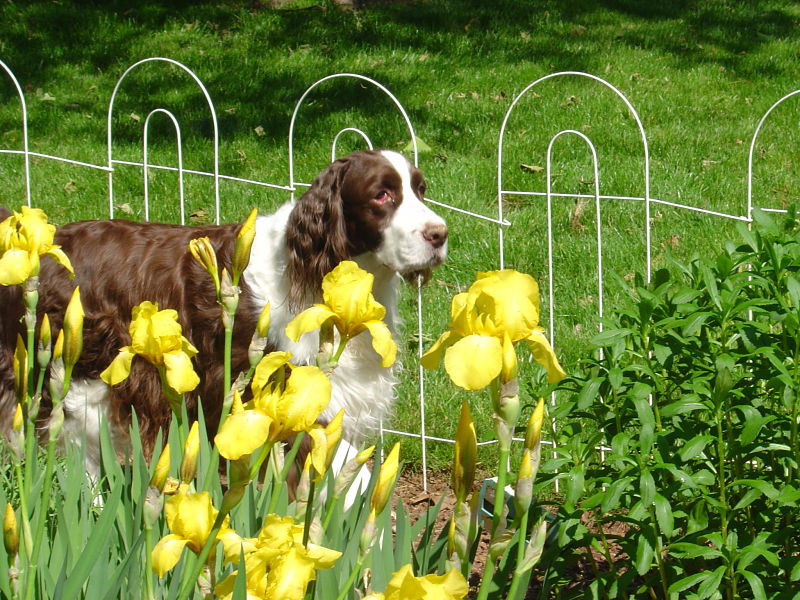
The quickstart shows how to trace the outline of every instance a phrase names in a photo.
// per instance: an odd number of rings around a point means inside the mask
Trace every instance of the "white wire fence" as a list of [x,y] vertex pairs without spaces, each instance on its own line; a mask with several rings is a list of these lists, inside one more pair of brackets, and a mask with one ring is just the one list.
[[[495,229],[498,241],[497,262],[502,269],[506,261],[506,229],[511,223],[506,216],[503,205],[517,198],[541,199],[545,213],[547,252],[547,298],[544,308],[548,315],[550,343],[558,350],[559,340],[555,339],[555,317],[559,309],[555,295],[554,247],[557,243],[553,220],[553,202],[564,198],[593,202],[595,214],[594,231],[595,241],[597,312],[597,329],[601,331],[605,308],[603,228],[600,223],[605,201],[624,201],[643,206],[641,230],[644,240],[646,276],[650,280],[652,260],[652,206],[663,205],[727,220],[748,222],[752,220],[753,202],[753,171],[756,143],[765,121],[779,105],[800,92],[796,90],[775,102],[759,121],[750,143],[747,168],[747,201],[745,215],[730,214],[654,198],[651,193],[649,145],[643,122],[633,105],[622,92],[604,79],[583,72],[561,72],[548,75],[529,84],[513,99],[501,123],[497,148],[497,216],[474,212],[458,206],[427,199],[432,205],[478,220],[486,226]],[[295,172],[296,127],[303,114],[302,110],[317,87],[349,80],[374,88],[386,96],[398,112],[407,131],[414,165],[418,164],[417,136],[407,112],[394,94],[374,79],[353,73],[338,73],[322,78],[308,87],[298,100],[291,115],[287,145],[288,157],[288,175],[285,183],[261,181],[230,176],[220,173],[220,134],[216,108],[206,87],[198,76],[186,66],[170,58],[152,57],[133,63],[119,78],[111,93],[106,118],[107,153],[104,164],[94,164],[30,150],[27,103],[23,89],[13,71],[0,59],[0,65],[15,89],[20,103],[20,126],[22,133],[22,148],[0,148],[0,153],[22,157],[25,197],[28,207],[36,203],[36,196],[31,187],[31,163],[33,159],[55,161],[107,173],[108,217],[115,217],[114,184],[118,164],[142,169],[144,218],[150,219],[149,171],[153,169],[177,173],[181,225],[186,221],[184,175],[196,175],[212,178],[214,194],[214,221],[219,224],[223,219],[220,198],[220,181],[233,181],[285,192],[290,198],[311,184],[297,180]],[[518,111],[523,98],[534,94],[549,80],[588,80],[614,93],[633,119],[641,142],[643,184],[640,195],[606,195],[602,193],[601,177],[596,148],[588,135],[575,129],[563,129],[551,137],[546,149],[545,191],[538,191],[504,186],[504,177],[513,166],[505,155],[512,114]],[[163,63],[176,67],[187,75],[201,92],[207,105],[212,128],[212,166],[211,172],[185,168],[183,153],[184,142],[179,121],[171,111],[158,107],[151,110],[142,123],[142,161],[115,159],[113,127],[116,97],[130,74],[144,64]],[[584,142],[592,161],[592,193],[557,193],[553,191],[554,167],[554,145],[561,137],[574,137]],[[170,121],[175,133],[177,166],[155,164],[150,161],[150,134],[151,118],[161,114]],[[428,483],[427,447],[429,443],[453,443],[452,439],[429,435],[426,428],[425,393],[426,374],[418,367],[419,430],[415,432],[384,428],[383,432],[417,439],[421,447],[423,482],[426,492]],[[370,149],[374,144],[363,130],[356,127],[344,127],[333,136],[331,144],[331,159],[336,158],[338,141],[344,134],[357,136]],[[420,287],[417,291],[417,335],[420,357],[423,351],[425,314]],[[494,444],[497,440],[487,440],[480,445]],[[534,114],[542,122],[547,116]]]

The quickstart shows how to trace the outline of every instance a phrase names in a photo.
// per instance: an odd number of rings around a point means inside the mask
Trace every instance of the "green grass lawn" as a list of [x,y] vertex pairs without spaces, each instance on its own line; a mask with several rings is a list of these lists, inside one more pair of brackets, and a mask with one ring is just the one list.
[[[261,2],[161,2],[132,7],[134,3],[66,0],[0,4],[0,58],[14,71],[24,89],[28,106],[31,150],[95,164],[106,163],[106,112],[115,82],[132,63],[151,56],[169,57],[190,67],[206,85],[217,110],[220,134],[220,170],[223,174],[287,185],[287,135],[293,105],[309,85],[332,72],[350,72],[372,77],[396,93],[429,150],[419,157],[432,199],[492,217],[497,215],[497,146],[501,121],[515,96],[536,79],[557,71],[585,71],[608,80],[632,102],[642,119],[650,148],[651,197],[736,215],[745,215],[747,151],[757,122],[774,101],[798,87],[797,70],[799,5],[788,1],[748,2],[577,2],[444,0],[374,3],[355,13],[336,10],[323,1],[290,3],[278,11]],[[544,192],[546,151],[551,137],[565,128],[583,131],[597,148],[602,195],[641,196],[645,193],[642,142],[629,112],[613,92],[594,82],[568,76],[545,82],[523,98],[509,121],[504,154],[504,188]],[[594,202],[559,197],[554,205],[556,346],[568,371],[575,368],[596,326],[597,297]],[[117,97],[113,123],[115,159],[140,161],[143,121],[154,107],[166,107],[180,119],[186,168],[211,171],[211,124],[204,99],[187,75],[170,66],[149,64],[131,73]],[[356,79],[318,87],[301,113],[295,139],[296,178],[307,182],[329,161],[331,139],[342,127],[355,126],[366,131],[377,146],[403,149],[409,141],[402,120],[387,97]],[[450,297],[470,284],[476,271],[498,267],[498,234],[494,224],[441,209],[451,228],[451,257],[424,292],[426,341],[429,345],[448,324]],[[33,200],[58,223],[107,215],[107,176],[102,172],[35,157],[32,166]],[[798,191],[796,100],[778,109],[762,132],[756,154],[754,197],[758,205],[784,208]],[[667,251],[683,257],[715,248],[732,229],[732,223],[675,208],[653,205],[653,265],[664,266]],[[506,264],[538,277],[546,299],[547,265],[544,199],[531,196],[507,197]],[[616,200],[603,203],[604,271],[626,277],[645,268],[643,203]],[[567,194],[593,194],[593,169],[586,143],[574,135],[560,138],[553,147],[552,191]],[[410,292],[402,303],[407,318],[405,376],[394,429],[418,431],[415,305]],[[451,438],[462,396],[437,372],[427,381],[427,434]],[[252,205],[266,212],[286,199],[287,192],[223,181],[221,193],[223,220],[243,219]],[[114,179],[117,215],[142,218],[142,172],[120,165]],[[19,107],[13,86],[0,84],[0,148],[22,149]],[[177,219],[176,174],[155,172],[151,177],[151,219]],[[15,207],[24,200],[22,160],[0,153],[1,203]],[[151,161],[175,165],[175,131],[168,119],[156,116],[150,129]],[[213,187],[207,178],[192,177],[186,183],[188,213],[213,215]],[[490,408],[474,398],[480,439],[491,439]],[[528,403],[542,390],[532,365],[524,367]],[[447,464],[451,449],[434,443],[429,458],[433,467]],[[341,137],[339,153],[364,147],[356,136]],[[612,313],[619,284],[608,281],[605,311]],[[405,455],[418,462],[417,444],[406,444]]]

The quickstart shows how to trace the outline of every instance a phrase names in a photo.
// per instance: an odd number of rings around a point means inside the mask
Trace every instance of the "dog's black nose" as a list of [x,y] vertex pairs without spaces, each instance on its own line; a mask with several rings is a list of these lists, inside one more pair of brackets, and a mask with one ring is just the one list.
[[422,233],[424,239],[430,243],[435,248],[439,248],[444,245],[447,240],[448,234],[448,230],[446,225],[441,223],[428,223]]

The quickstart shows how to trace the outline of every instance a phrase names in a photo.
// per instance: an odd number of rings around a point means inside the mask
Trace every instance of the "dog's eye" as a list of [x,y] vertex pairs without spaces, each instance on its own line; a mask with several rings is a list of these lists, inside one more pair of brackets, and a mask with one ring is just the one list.
[[423,184],[419,186],[418,190],[421,197],[424,197],[424,195],[426,191],[427,187]]
[[379,204],[383,204],[387,202],[392,200],[391,196],[386,190],[382,190],[374,197],[373,201]]

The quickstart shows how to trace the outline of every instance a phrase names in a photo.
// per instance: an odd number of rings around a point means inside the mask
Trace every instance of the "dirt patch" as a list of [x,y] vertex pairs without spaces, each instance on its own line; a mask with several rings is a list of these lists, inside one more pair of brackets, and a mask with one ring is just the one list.
[[[427,478],[427,492],[423,484],[423,477],[421,472],[411,472],[405,471],[399,477],[396,486],[396,496],[402,499],[404,507],[413,523],[423,516],[428,509],[444,498],[434,526],[434,533],[435,539],[448,526],[455,506],[455,499],[450,486],[450,471],[433,472],[429,471]],[[489,534],[484,530],[478,545],[469,581],[470,585],[470,593],[469,598],[474,598],[485,568],[489,544]],[[479,491],[480,482],[474,490],[475,494]]]
[[[424,489],[422,472],[404,471],[396,483],[396,497],[401,500],[412,524],[422,517],[429,508],[437,503],[444,497],[442,507],[436,519],[435,530],[436,537],[448,524],[453,512],[455,501],[450,485],[450,471],[428,472],[427,490]],[[586,589],[599,573],[611,570],[610,558],[620,575],[629,567],[629,558],[622,550],[621,546],[612,541],[625,536],[630,528],[625,522],[613,521],[602,524],[603,531],[609,541],[608,556],[592,548],[590,552],[576,562],[570,574],[571,588]],[[488,554],[489,534],[484,530],[478,546],[470,578],[470,598],[474,598],[484,571]],[[534,573],[525,600],[532,600],[539,597],[542,583],[541,577]],[[588,512],[583,515],[583,521],[590,530],[597,531],[599,527],[594,514]],[[477,483],[475,493],[479,488],[481,483]],[[552,512],[556,511],[558,507],[552,506]]]

